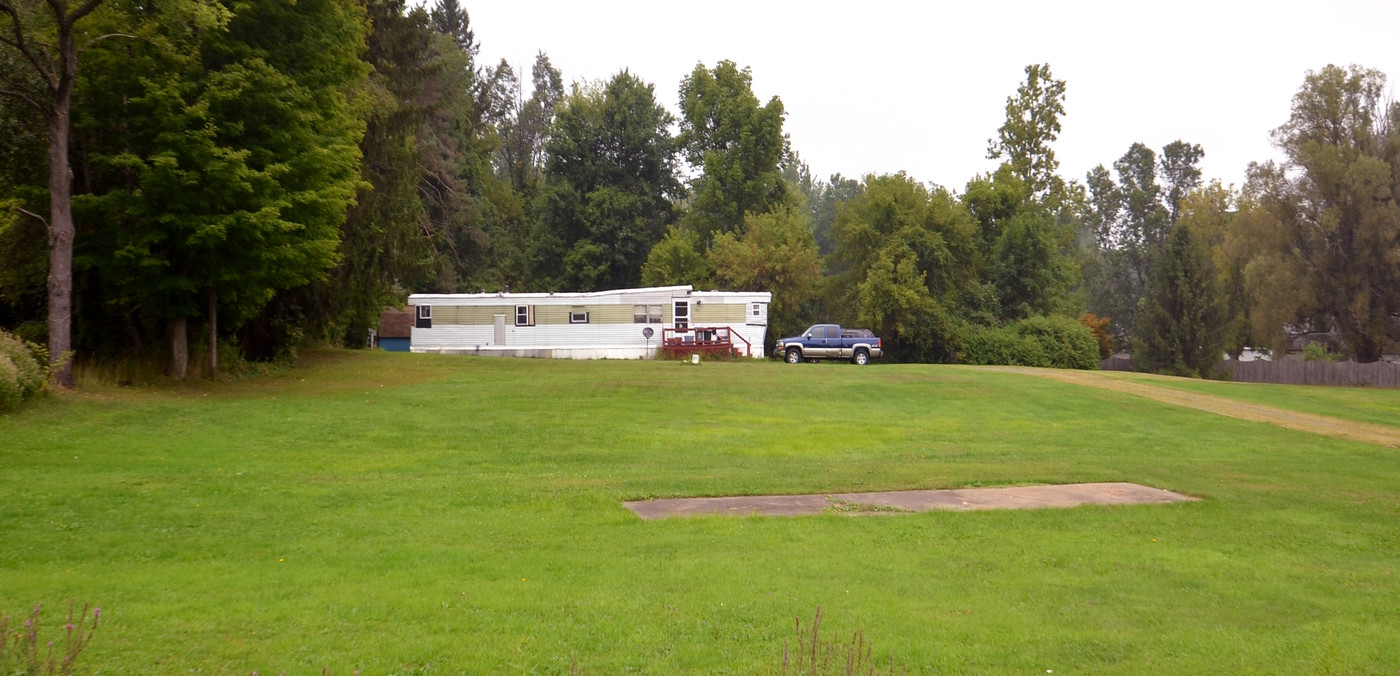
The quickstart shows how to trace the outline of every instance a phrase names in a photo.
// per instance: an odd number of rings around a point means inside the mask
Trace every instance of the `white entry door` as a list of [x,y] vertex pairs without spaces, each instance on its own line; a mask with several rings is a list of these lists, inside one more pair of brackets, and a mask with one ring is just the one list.
[[506,315],[502,314],[496,314],[492,316],[494,320],[493,343],[495,345],[502,346],[506,344],[506,325],[505,323]]
[[674,301],[673,324],[673,328],[679,329],[688,328],[689,324],[689,301],[681,300]]

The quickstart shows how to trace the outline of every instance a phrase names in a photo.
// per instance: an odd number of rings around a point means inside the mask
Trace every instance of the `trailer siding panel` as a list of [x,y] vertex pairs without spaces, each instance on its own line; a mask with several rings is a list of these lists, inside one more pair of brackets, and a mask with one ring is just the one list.
[[491,326],[494,321],[494,315],[499,314],[506,315],[508,322],[513,323],[515,310],[514,305],[486,306],[440,305],[432,305],[433,323],[435,327],[440,324],[447,325],[482,325]]
[[714,324],[718,325],[741,324],[745,322],[745,311],[747,304],[704,302],[698,305],[692,304],[692,323],[699,326]]

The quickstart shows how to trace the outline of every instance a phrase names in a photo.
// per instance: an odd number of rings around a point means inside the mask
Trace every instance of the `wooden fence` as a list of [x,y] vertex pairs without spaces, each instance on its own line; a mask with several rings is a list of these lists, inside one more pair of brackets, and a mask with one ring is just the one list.
[[[1250,361],[1224,360],[1219,367],[1229,381],[1260,383],[1400,388],[1400,364],[1380,362],[1361,364],[1352,362],[1300,361],[1291,360],[1277,361]],[[1101,363],[1101,370],[1134,371],[1131,358],[1113,357]]]

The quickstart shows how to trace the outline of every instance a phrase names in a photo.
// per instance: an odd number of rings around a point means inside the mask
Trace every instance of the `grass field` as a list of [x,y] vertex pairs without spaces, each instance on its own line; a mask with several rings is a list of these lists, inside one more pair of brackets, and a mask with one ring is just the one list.
[[[95,673],[319,674],[323,665],[336,674],[568,673],[575,661],[584,674],[776,673],[796,615],[809,618],[820,604],[828,631],[857,631],[912,673],[1030,674],[1396,673],[1400,660],[1400,450],[1299,433],[1030,376],[948,366],[747,363],[579,362],[328,352],[313,354],[303,368],[247,381],[146,390],[96,388],[43,400],[0,422],[0,613],[20,616],[36,602],[90,601],[102,607],[104,624],[79,664]],[[619,503],[643,497],[883,490],[1128,480],[1204,498],[1187,504],[1035,511],[640,521]],[[1266,395],[1282,406],[1312,389],[1279,387]],[[1395,410],[1400,392],[1364,392],[1382,410]]]

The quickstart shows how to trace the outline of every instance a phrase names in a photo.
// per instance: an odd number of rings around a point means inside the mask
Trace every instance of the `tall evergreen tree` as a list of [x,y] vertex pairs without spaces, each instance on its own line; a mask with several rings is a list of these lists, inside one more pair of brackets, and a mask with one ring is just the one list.
[[432,10],[433,25],[445,41],[435,48],[444,67],[424,88],[434,102],[421,143],[423,168],[418,189],[427,213],[422,226],[432,243],[437,264],[433,279],[423,291],[453,292],[512,286],[520,289],[530,273],[526,257],[525,200],[497,176],[490,161],[500,145],[499,126],[513,114],[515,101],[507,86],[514,76],[503,63],[493,69],[477,66],[478,48],[468,15],[456,2],[444,1]]
[[422,228],[427,215],[418,190],[426,165],[423,141],[429,136],[427,121],[444,103],[435,87],[447,65],[438,42],[426,9],[407,9],[405,0],[375,0],[366,4],[370,26],[364,59],[372,68],[367,85],[369,96],[366,133],[360,147],[363,156],[360,191],[341,229],[340,260],[328,279],[303,291],[304,304],[317,307],[322,311],[307,317],[308,329],[352,346],[363,345],[367,329],[376,324],[381,308],[401,299],[406,291],[423,288],[434,276],[431,242]]
[[1228,320],[1215,269],[1208,251],[1191,227],[1176,227],[1171,233],[1159,259],[1152,271],[1133,350],[1135,365],[1145,370],[1179,376],[1212,377],[1223,356],[1224,334]]

